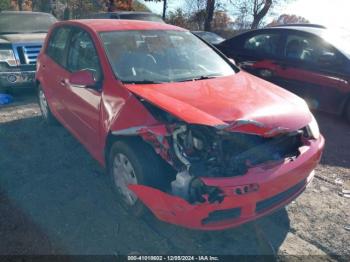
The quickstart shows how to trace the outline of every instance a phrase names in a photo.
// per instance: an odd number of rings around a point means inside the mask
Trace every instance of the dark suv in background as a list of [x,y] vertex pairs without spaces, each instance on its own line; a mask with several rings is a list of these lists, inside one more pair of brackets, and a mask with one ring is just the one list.
[[55,17],[48,13],[32,12],[2,11],[0,14],[0,89],[6,90],[21,86],[28,86],[33,83],[35,78],[36,64],[37,57],[42,46],[47,33],[50,26],[57,21]]
[[143,12],[123,11],[118,11],[116,12],[104,12],[91,14],[87,17],[85,18],[92,19],[114,19],[135,20],[140,20],[147,21],[164,23],[164,22],[161,17],[153,13],[149,12]]
[[285,26],[273,27],[249,31],[234,37],[216,46],[226,55],[234,59],[241,68],[249,72],[283,87],[297,94],[305,99],[311,108],[346,116],[350,122],[350,33],[343,31],[333,31],[317,25],[289,25]]

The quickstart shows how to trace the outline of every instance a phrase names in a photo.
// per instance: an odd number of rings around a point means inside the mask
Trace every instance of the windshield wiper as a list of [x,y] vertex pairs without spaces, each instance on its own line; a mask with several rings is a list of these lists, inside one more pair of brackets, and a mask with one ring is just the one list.
[[140,80],[138,81],[123,81],[124,84],[159,84],[163,83],[163,82],[148,80]]
[[221,76],[215,75],[209,75],[207,76],[201,76],[188,79],[177,81],[178,82],[184,82],[193,81],[204,80],[216,78]]

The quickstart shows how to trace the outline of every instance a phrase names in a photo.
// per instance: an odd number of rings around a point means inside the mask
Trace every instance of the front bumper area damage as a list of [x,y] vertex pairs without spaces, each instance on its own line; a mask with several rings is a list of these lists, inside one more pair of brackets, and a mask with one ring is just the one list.
[[[194,125],[182,125],[171,123],[167,125],[163,125],[152,127],[141,127],[126,131],[125,135],[139,135],[154,148],[157,153],[169,164],[173,167],[175,173],[164,188],[158,188],[142,185],[129,185],[129,189],[133,191],[138,197],[153,213],[160,220],[194,229],[209,230],[218,230],[236,226],[265,215],[287,204],[298,196],[303,191],[313,178],[314,170],[320,160],[325,141],[321,135],[317,140],[305,137],[306,128],[295,132],[284,131],[278,135],[274,130],[274,137],[266,137],[250,134],[228,131],[218,128]],[[166,173],[163,177],[169,177]]]
[[[209,230],[219,230],[237,226],[270,213],[284,206],[290,202],[303,192],[306,187],[311,181],[314,175],[314,170],[320,160],[324,143],[324,138],[320,136],[319,140],[314,140],[299,149],[301,153],[295,161],[285,163],[269,168],[264,165],[250,169],[244,176],[224,178],[201,178],[205,185],[216,187],[223,192],[224,197],[221,203],[217,202],[211,203],[207,201],[203,203],[191,203],[180,197],[149,187],[141,185],[130,185],[129,187],[152,212],[159,219],[166,222],[175,224],[194,229]],[[258,190],[242,194],[237,194],[237,190],[253,184],[258,186]]]

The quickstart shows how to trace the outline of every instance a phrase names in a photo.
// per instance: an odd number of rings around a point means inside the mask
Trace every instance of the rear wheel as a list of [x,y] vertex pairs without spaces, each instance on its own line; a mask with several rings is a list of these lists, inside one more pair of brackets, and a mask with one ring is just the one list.
[[57,125],[58,123],[56,119],[51,112],[44,92],[41,86],[39,84],[38,89],[38,99],[39,105],[43,118],[45,122],[51,125]]
[[157,188],[161,188],[165,180],[165,175],[162,166],[162,162],[151,147],[140,140],[129,140],[125,141],[118,141],[113,144],[110,151],[108,162],[108,171],[113,189],[121,204],[125,208],[137,217],[143,216],[147,210],[145,207],[133,192],[129,190],[128,185],[133,184],[145,185]]

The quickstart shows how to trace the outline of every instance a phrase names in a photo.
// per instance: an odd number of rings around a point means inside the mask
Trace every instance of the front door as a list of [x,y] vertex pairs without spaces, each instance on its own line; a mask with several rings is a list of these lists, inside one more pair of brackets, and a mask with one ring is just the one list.
[[239,50],[236,56],[234,56],[241,68],[249,72],[272,82],[278,82],[278,79],[275,79],[276,74],[275,73],[276,68],[281,59],[281,42],[282,36],[280,32],[276,31],[263,31],[250,36],[242,40],[243,41]]
[[[73,32],[70,42],[67,57],[67,61],[66,66],[69,73],[67,78],[64,79],[65,85],[65,93],[64,98],[62,101],[64,105],[69,111],[72,117],[70,122],[68,124],[72,132],[76,134],[78,138],[88,149],[93,155],[98,154],[100,143],[99,139],[100,123],[100,107],[101,97],[102,76],[102,72],[96,48],[93,41],[88,32],[82,29],[75,28]],[[94,71],[95,79],[101,86],[99,87],[89,87],[85,88],[74,86],[69,83],[69,76],[73,73],[82,70],[89,70]]]

